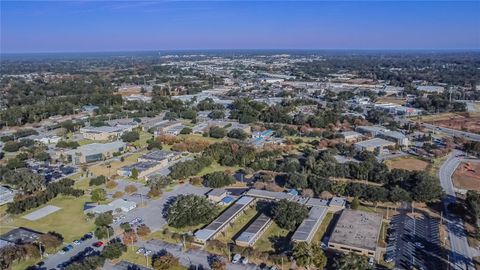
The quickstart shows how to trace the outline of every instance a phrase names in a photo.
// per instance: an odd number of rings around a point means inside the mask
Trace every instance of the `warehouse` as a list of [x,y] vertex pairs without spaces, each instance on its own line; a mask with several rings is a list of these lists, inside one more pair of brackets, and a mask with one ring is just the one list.
[[359,142],[354,144],[355,148],[360,151],[368,151],[372,152],[377,151],[382,151],[384,148],[389,147],[394,147],[396,143],[379,138],[374,138],[369,140]]
[[194,233],[196,242],[203,244],[207,241],[214,238],[219,233],[226,229],[233,221],[241,215],[254,200],[252,197],[244,196],[239,199],[231,206],[224,211],[217,218],[204,228]]
[[377,245],[382,223],[382,217],[378,214],[355,210],[345,209],[341,214],[334,229],[329,240],[328,247],[334,250],[345,253],[354,252],[361,255],[377,258],[378,253],[377,250]]
[[75,165],[93,162],[100,161],[113,157],[113,154],[121,152],[126,149],[126,144],[121,141],[114,141],[116,142],[104,143],[94,143],[81,146],[76,149],[70,150],[65,152],[68,159]]
[[317,206],[311,208],[308,216],[300,225],[294,233],[291,239],[293,243],[294,242],[306,242],[310,243],[312,240],[320,225],[325,217],[327,212],[328,212],[328,208],[324,206]]
[[267,229],[272,223],[272,219],[264,214],[262,213],[237,237],[235,243],[239,246],[248,247],[252,247],[255,243]]

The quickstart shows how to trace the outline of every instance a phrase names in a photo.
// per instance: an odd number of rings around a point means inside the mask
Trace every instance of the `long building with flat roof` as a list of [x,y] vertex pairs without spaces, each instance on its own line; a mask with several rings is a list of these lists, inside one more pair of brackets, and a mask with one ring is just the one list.
[[325,217],[328,211],[328,207],[324,206],[315,206],[310,209],[309,215],[300,225],[294,233],[290,241],[297,242],[306,242],[310,243]]
[[328,247],[331,249],[345,253],[352,252],[365,256],[378,258],[377,245],[382,223],[382,216],[378,215],[379,214],[355,210],[345,209],[341,214],[331,235],[329,240]]
[[123,152],[126,148],[126,143],[119,141],[115,141],[108,143],[94,143],[81,146],[76,149],[73,149],[65,152],[66,156],[75,164],[80,164],[94,162],[104,160],[104,159],[113,157],[113,153],[118,152]]
[[239,246],[250,247],[254,245],[255,243],[272,223],[272,219],[264,214],[262,213],[237,237],[235,243]]
[[239,199],[231,206],[221,213],[217,218],[204,228],[199,230],[194,234],[196,241],[202,244],[211,239],[215,238],[216,235],[224,230],[249,206],[254,200],[254,198],[248,196],[244,196]]
[[282,192],[276,192],[264,190],[255,189],[251,189],[247,191],[246,195],[249,196],[263,199],[274,200],[279,200],[283,199],[292,200],[295,196],[291,194]]

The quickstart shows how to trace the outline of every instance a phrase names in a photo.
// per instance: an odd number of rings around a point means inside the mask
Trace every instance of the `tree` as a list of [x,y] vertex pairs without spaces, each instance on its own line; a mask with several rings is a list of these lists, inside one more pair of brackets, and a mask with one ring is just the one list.
[[40,190],[45,186],[45,182],[41,175],[32,172],[25,168],[25,169],[22,168],[15,171],[8,171],[3,177],[3,182],[9,185],[12,185],[26,193],[32,193],[36,191]]
[[131,194],[137,191],[138,190],[136,186],[132,184],[128,185],[127,185],[124,190],[125,192],[126,193]]
[[360,201],[359,201],[358,197],[354,197],[353,201],[352,199],[351,207],[353,210],[357,210],[358,209],[360,205]]
[[105,196],[107,195],[105,190],[101,188],[99,188],[92,191],[91,196],[92,201],[97,202],[103,201],[106,200],[107,197]]
[[130,231],[125,231],[123,235],[123,243],[125,243],[127,245],[133,245],[138,239],[137,240],[137,235],[134,230],[128,230]]
[[339,259],[335,259],[335,269],[342,270],[365,270],[369,268],[368,264],[368,260],[366,256],[359,255],[352,252],[347,254],[342,254]]
[[102,251],[102,256],[108,259],[115,259],[119,258],[122,254],[122,253],[127,251],[127,246],[120,242],[114,242],[116,243],[112,243],[105,246]]
[[218,127],[211,127],[209,130],[209,136],[213,138],[224,138],[226,135],[226,130],[224,128]]
[[422,172],[413,177],[416,184],[413,189],[413,197],[415,201],[424,202],[434,202],[439,200],[443,193],[442,189],[437,178],[431,176],[427,174]]
[[167,220],[169,225],[178,228],[189,226],[194,226],[205,223],[209,222],[213,218],[214,218],[217,212],[217,208],[203,196],[198,196],[193,194],[191,195],[181,195],[177,197],[173,203],[168,209]]
[[95,220],[95,225],[98,226],[109,226],[113,221],[113,216],[111,211],[107,211],[109,212],[102,213],[97,216]]
[[225,260],[221,257],[216,256],[211,259],[210,267],[211,265],[212,270],[225,270],[226,268],[226,264]]
[[403,189],[398,186],[395,186],[390,192],[390,201],[394,202],[411,201],[410,193],[407,191]]
[[108,226],[100,226],[99,228],[98,226],[94,232],[95,237],[96,237],[99,239],[105,239],[109,237],[114,235],[114,231],[112,227]]
[[174,257],[171,253],[165,251],[161,254],[159,254],[152,257],[152,265],[153,269],[158,270],[168,270],[173,269],[179,267],[180,263],[178,258]]
[[123,133],[121,137],[122,141],[132,143],[130,142],[134,142],[138,140],[139,140],[140,136],[138,132],[136,131],[128,131],[124,133]]
[[117,183],[117,182],[113,180],[110,180],[106,182],[106,188],[108,189],[112,189],[116,188],[118,184]]
[[305,206],[295,202],[290,201],[283,199],[275,203],[271,211],[271,215],[273,219],[279,227],[292,231],[308,216],[308,210]]
[[230,175],[224,172],[220,171],[216,172],[215,172],[208,174],[207,173],[204,177],[204,185],[208,187],[215,188],[219,188],[227,186],[235,183],[236,182],[234,178]]
[[184,127],[180,132],[180,134],[184,134],[184,135],[192,133],[192,129],[188,127]]
[[112,196],[112,198],[113,198],[117,199],[115,198],[120,198],[124,196],[124,193],[120,191],[116,191]]
[[150,234],[151,232],[150,228],[146,225],[144,224],[140,224],[142,225],[138,226],[137,231],[137,235],[143,237],[144,237]]
[[310,244],[306,242],[301,242],[294,245],[293,252],[293,256],[295,259],[297,265],[303,267],[315,266],[316,268],[321,269],[325,268],[327,261],[327,257],[325,256],[323,251],[318,244]]
[[240,129],[232,129],[228,132],[227,136],[231,138],[241,140],[245,140],[248,136],[248,135],[244,130]]
[[208,116],[212,119],[221,119],[225,117],[225,114],[223,110],[214,110],[210,112]]
[[131,173],[130,177],[133,179],[137,179],[138,177],[138,175],[139,173],[137,168],[133,168],[131,171]]
[[90,179],[89,184],[89,186],[94,186],[92,185],[98,186],[104,184],[106,181],[106,177],[102,175],[95,177]]
[[38,242],[42,244],[44,248],[47,252],[51,253],[57,248],[63,244],[63,236],[60,234],[52,231],[45,234],[43,234],[38,238]]

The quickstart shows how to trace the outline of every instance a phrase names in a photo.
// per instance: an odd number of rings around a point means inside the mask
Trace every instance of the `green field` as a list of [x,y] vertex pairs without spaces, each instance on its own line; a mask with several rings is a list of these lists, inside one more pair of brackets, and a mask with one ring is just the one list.
[[[84,203],[90,201],[90,196],[85,196],[78,198],[67,196],[60,196],[53,199],[47,204],[31,210],[14,217],[11,222],[2,222],[4,226],[25,227],[42,232],[55,231],[63,235],[66,242],[70,242],[80,237],[84,234],[94,229],[94,225],[92,221],[86,222],[83,210]],[[40,219],[34,221],[30,221],[23,218],[23,216],[41,208],[47,205],[53,205],[61,208],[61,209]]]
[[314,243],[320,243],[322,240],[327,230],[329,225],[333,218],[333,213],[329,212],[328,212],[325,217],[315,235],[312,241]]
[[230,171],[234,172],[240,169],[240,166],[223,166],[217,163],[218,162],[213,162],[211,165],[201,170],[196,176],[202,176],[213,172],[220,171],[230,170]]
[[256,210],[255,206],[253,206],[245,211],[245,213],[239,217],[234,221],[233,226],[230,227],[220,234],[216,239],[223,242],[228,242],[235,239],[232,238],[243,229],[257,214],[257,210]]
[[266,252],[275,251],[275,246],[274,248],[275,243],[283,244],[284,245],[288,243],[289,239],[287,239],[287,235],[289,234],[289,230],[281,229],[274,221],[270,226],[255,244],[255,249],[262,252]]

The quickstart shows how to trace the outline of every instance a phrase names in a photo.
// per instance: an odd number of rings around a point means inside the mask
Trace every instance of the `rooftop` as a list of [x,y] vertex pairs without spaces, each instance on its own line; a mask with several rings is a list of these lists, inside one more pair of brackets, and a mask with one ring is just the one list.
[[376,249],[382,221],[382,217],[378,214],[355,210],[345,209],[341,214],[329,241],[333,243],[370,250],[375,251]]
[[282,192],[275,192],[264,190],[255,189],[251,189],[247,191],[246,195],[250,196],[255,197],[273,200],[279,200],[283,199],[292,200],[294,196],[294,195]]
[[311,241],[319,226],[325,217],[328,210],[328,208],[324,206],[315,206],[310,209],[309,215],[300,225],[294,233],[292,237],[292,241]]
[[81,146],[76,149],[70,150],[67,152],[72,153],[82,153],[83,155],[87,155],[101,153],[108,151],[126,147],[125,143],[121,141],[113,141],[115,142],[105,143],[94,143],[88,144]]
[[155,161],[159,161],[169,158],[179,154],[176,152],[171,152],[159,150],[155,150],[157,151],[152,151],[141,156],[139,159],[145,159]]
[[264,226],[268,226],[271,221],[271,218],[262,213],[238,236],[235,241],[247,243],[248,245],[252,245],[257,235],[266,227]]
[[227,191],[224,189],[213,189],[206,194],[209,196],[217,196],[217,197],[222,195],[226,193]]
[[372,139],[355,143],[356,146],[360,146],[364,148],[369,148],[374,147],[374,148],[378,147],[382,147],[387,146],[394,145],[396,144],[392,142],[384,139],[378,138],[374,138]]
[[35,241],[42,233],[26,228],[22,227],[18,227],[20,228],[13,229],[6,233],[1,235],[0,239],[8,242],[17,244],[24,243],[30,243]]

